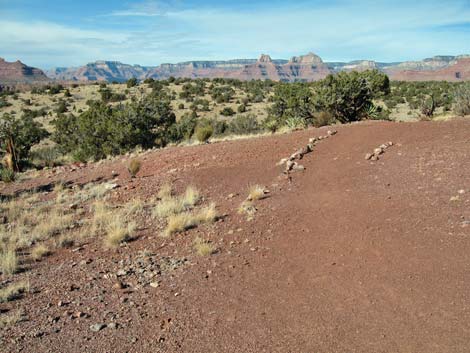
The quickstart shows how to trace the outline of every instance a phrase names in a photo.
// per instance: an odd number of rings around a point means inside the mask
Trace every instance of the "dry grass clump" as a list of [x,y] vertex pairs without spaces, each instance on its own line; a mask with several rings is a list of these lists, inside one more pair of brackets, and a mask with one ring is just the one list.
[[169,236],[182,231],[195,227],[198,223],[198,219],[193,213],[189,212],[184,212],[186,213],[174,214],[168,217],[167,226],[164,232],[164,236]]
[[213,223],[218,217],[217,211],[216,211],[214,202],[208,206],[203,208],[197,212],[186,212],[178,214],[174,214],[169,217],[167,221],[167,226],[164,233],[164,236],[169,236],[186,230],[197,226],[201,224]]
[[114,249],[118,247],[122,243],[129,240],[133,237],[136,228],[136,224],[134,222],[126,223],[119,215],[114,218],[112,222],[108,224],[105,237],[104,242],[105,247],[109,249]]
[[186,209],[185,208],[181,199],[177,198],[168,198],[170,199],[165,199],[158,202],[154,209],[153,214],[154,217],[159,218],[165,218],[182,212]]
[[73,223],[73,215],[64,213],[62,209],[55,208],[44,216],[43,220],[33,229],[33,233],[37,239],[45,240],[62,232],[69,228]]
[[23,316],[22,317],[22,313],[20,310],[16,310],[18,311],[15,311],[11,314],[5,314],[0,316],[0,328],[4,328],[7,327],[12,326],[21,321]]
[[49,255],[50,253],[50,251],[48,247],[43,244],[37,244],[32,250],[31,252],[31,256],[33,260],[38,261],[42,259],[44,257]]
[[141,164],[140,160],[136,159],[132,159],[129,164],[128,166],[128,170],[132,178],[135,178],[137,174],[140,170],[141,168]]
[[166,218],[170,216],[179,214],[190,209],[196,205],[199,201],[201,197],[199,191],[192,186],[188,186],[185,191],[183,195],[175,197],[171,195],[171,187],[161,192],[162,196],[160,201],[157,204],[154,209],[153,216],[157,218]]
[[216,221],[218,217],[218,212],[217,214],[215,203],[211,203],[210,205],[203,208],[198,211],[196,215],[197,218],[199,223],[212,223]]
[[188,186],[185,191],[185,192],[182,197],[182,203],[185,208],[189,208],[195,206],[199,201],[201,197],[199,191],[195,188],[192,186]]
[[16,249],[10,245],[11,246],[7,246],[3,245],[0,250],[0,271],[4,274],[9,275],[13,274],[17,271],[18,267],[18,258],[16,253]]
[[29,282],[23,281],[22,282],[16,283],[0,289],[0,303],[4,303],[10,301],[20,298],[23,294],[29,292],[30,287]]
[[265,197],[265,188],[259,185],[251,185],[249,188],[249,193],[247,199],[247,200],[252,201],[254,201],[262,199]]
[[144,209],[145,204],[141,199],[137,198],[135,198],[130,201],[124,205],[123,210],[123,212],[126,218],[128,218],[141,214]]
[[197,237],[194,242],[194,248],[195,250],[199,256],[207,256],[212,254],[215,253],[216,249],[209,241],[201,239],[202,238]]
[[164,183],[157,194],[158,198],[161,200],[166,200],[171,198],[172,196],[172,188],[171,184],[167,183]]
[[245,214],[250,217],[254,216],[257,210],[253,202],[245,199],[238,209],[238,213],[243,214]]

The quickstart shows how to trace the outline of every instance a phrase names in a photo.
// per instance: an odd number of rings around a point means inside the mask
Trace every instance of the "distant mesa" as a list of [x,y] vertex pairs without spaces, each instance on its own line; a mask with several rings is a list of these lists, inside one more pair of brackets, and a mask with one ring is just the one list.
[[44,72],[38,69],[30,67],[20,62],[9,63],[0,58],[0,83],[11,82],[40,82],[47,81],[49,76],[52,80],[84,82],[91,81],[123,82],[133,77],[143,80],[147,78],[160,79],[166,79],[172,76],[178,78],[231,78],[243,80],[251,80],[255,79],[294,82],[316,81],[324,78],[329,74],[344,71],[362,71],[372,69],[377,69],[388,74],[392,80],[421,81],[443,80],[456,82],[470,79],[470,55],[450,56],[441,55],[419,61],[413,61],[386,63],[369,60],[359,60],[348,62],[325,62],[315,53],[311,52],[304,55],[294,56],[289,60],[281,59],[273,59],[269,54],[263,54],[257,59],[238,59],[221,61],[190,61],[173,64],[167,63],[156,66],[150,66],[130,65],[115,61],[109,61],[101,60],[78,67],[56,68]]
[[8,62],[1,58],[0,59],[0,83],[6,84],[11,83],[27,83],[42,82],[50,80],[49,79],[42,70],[32,67],[28,66],[24,64],[18,60],[14,62]]

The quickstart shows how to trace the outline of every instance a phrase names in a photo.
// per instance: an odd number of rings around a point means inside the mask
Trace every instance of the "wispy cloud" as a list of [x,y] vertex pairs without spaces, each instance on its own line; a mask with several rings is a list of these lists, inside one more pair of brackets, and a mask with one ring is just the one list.
[[121,10],[115,10],[104,16],[134,17],[153,17],[165,15],[170,9],[172,9],[175,3],[174,1],[168,2],[169,1],[147,0],[142,2],[131,4],[128,8]]
[[[366,58],[381,61],[394,61],[406,59],[419,59],[438,54],[453,54],[470,53],[470,5],[467,0],[452,0],[444,2],[435,0],[409,2],[404,0],[396,0],[392,6],[389,1],[366,1],[337,0],[333,2],[306,0],[292,4],[261,1],[242,1],[229,8],[225,5],[210,0],[213,6],[209,7],[208,1],[193,0],[183,3],[176,0],[164,1],[141,1],[122,6],[114,1],[106,0],[111,6],[105,6],[100,2],[101,7],[86,18],[77,17],[76,22],[58,23],[54,21],[23,19],[17,15],[15,20],[0,19],[0,54],[14,60],[18,58],[30,64],[42,67],[78,65],[99,59],[107,59],[146,65],[200,59],[254,58],[263,52],[277,58],[286,58],[311,51],[315,52],[327,60],[348,60]],[[86,5],[93,9],[92,0]]]

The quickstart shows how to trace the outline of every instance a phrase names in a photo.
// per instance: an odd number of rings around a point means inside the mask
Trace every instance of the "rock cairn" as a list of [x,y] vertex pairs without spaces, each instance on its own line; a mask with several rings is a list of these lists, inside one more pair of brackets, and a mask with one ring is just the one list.
[[389,147],[393,146],[393,142],[389,141],[389,142],[382,144],[373,150],[373,153],[368,153],[364,156],[366,160],[377,161],[379,160],[379,156],[383,154]]
[[328,130],[326,136],[313,137],[309,139],[309,143],[304,147],[303,147],[291,155],[290,157],[282,159],[276,164],[280,166],[285,166],[283,172],[284,174],[288,174],[292,171],[300,171],[305,170],[305,167],[297,162],[303,158],[307,154],[312,152],[314,148],[317,143],[332,136],[338,132],[335,130]]

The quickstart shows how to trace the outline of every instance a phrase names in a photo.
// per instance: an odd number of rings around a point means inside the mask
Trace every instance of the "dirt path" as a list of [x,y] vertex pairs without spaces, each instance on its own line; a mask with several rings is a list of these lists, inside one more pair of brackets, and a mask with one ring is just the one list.
[[[228,216],[207,233],[221,246],[219,253],[208,258],[189,257],[188,263],[166,277],[157,291],[148,290],[116,294],[104,280],[90,281],[89,277],[108,272],[122,257],[131,256],[141,249],[153,249],[170,254],[179,254],[190,241],[188,234],[175,237],[174,243],[160,247],[162,241],[148,230],[148,236],[131,244],[127,252],[111,255],[91,246],[81,254],[58,254],[31,272],[41,293],[24,298],[21,305],[30,304],[36,307],[28,309],[30,320],[4,333],[1,351],[60,352],[441,352],[468,352],[470,343],[470,221],[470,121],[461,119],[447,122],[399,123],[371,122],[338,127],[338,134],[322,142],[301,161],[307,170],[292,174],[292,184],[281,178],[276,162],[307,143],[309,137],[325,133],[326,129],[317,129],[279,136],[157,152],[147,155],[142,172],[145,177],[137,182],[122,181],[120,197],[127,198],[137,194],[150,195],[157,190],[163,179],[172,178],[177,185],[196,184]],[[86,303],[93,315],[85,321],[49,323],[47,318],[53,310],[58,316],[62,308],[49,308],[47,304],[64,295]],[[258,211],[253,220],[248,222],[234,211],[245,196],[246,186],[251,183],[263,184],[270,189],[270,197],[257,202]],[[122,328],[91,333],[88,325],[105,318],[106,311],[120,314]],[[365,161],[364,155],[386,141],[395,142],[377,162]],[[88,257],[95,259],[85,272],[66,265]],[[64,285],[54,283],[59,275],[67,285],[78,282],[80,290],[65,293]],[[115,161],[92,172],[104,176],[119,165]],[[135,303],[132,308],[122,309],[124,296]],[[36,337],[28,332],[39,329],[47,334]],[[19,332],[27,332],[22,339],[14,339]],[[105,300],[101,303],[96,293],[101,293]],[[189,235],[196,234],[205,230],[192,230]],[[171,168],[178,168],[177,172],[167,173]],[[239,194],[229,200],[229,193]],[[449,200],[458,195],[458,201]]]

